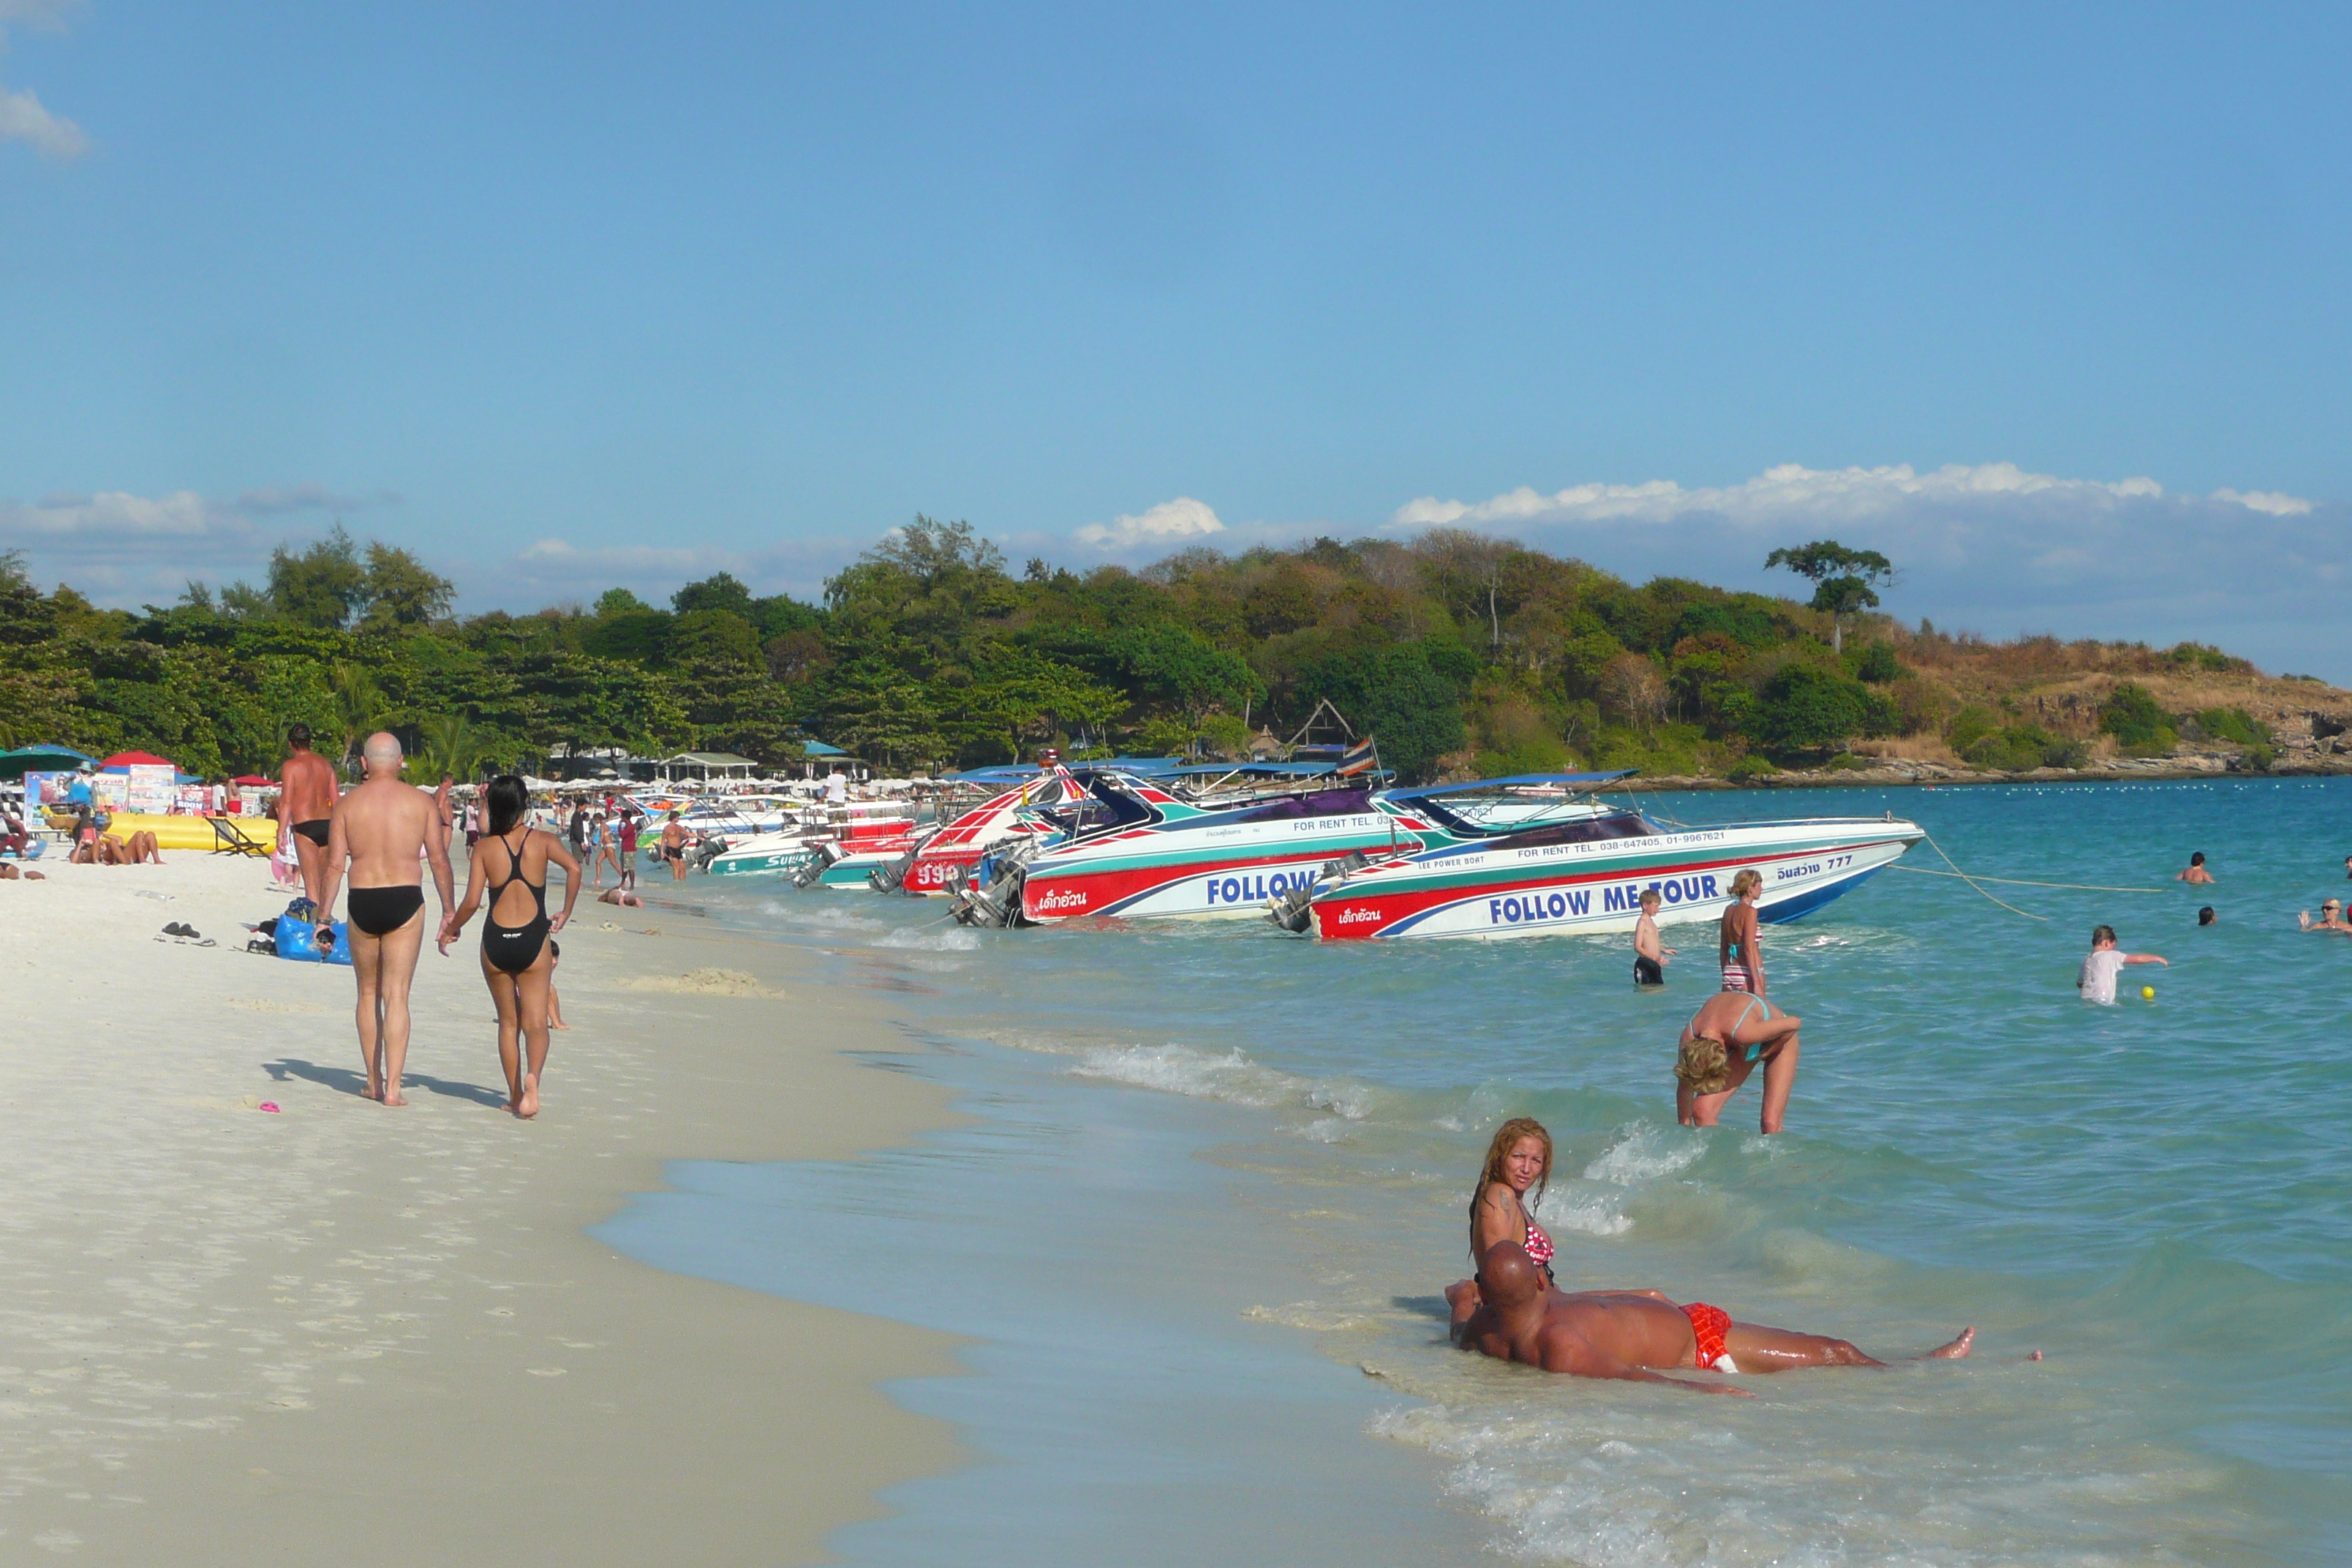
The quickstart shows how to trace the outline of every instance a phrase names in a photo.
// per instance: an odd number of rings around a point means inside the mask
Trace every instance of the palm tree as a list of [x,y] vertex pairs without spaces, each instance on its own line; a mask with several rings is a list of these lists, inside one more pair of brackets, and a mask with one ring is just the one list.
[[461,781],[471,780],[494,760],[488,739],[473,730],[464,713],[431,716],[420,724],[421,758],[432,783],[445,775]]
[[383,691],[366,668],[349,663],[336,663],[328,670],[331,702],[336,720],[344,735],[342,754],[346,763],[366,735],[373,731],[385,706]]

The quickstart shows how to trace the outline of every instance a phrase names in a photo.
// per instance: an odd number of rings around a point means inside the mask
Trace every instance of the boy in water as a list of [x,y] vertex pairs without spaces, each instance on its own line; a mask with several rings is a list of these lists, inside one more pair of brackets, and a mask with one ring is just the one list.
[[2192,853],[2188,868],[2176,875],[2176,879],[2192,885],[2210,885],[2215,880],[2205,867],[2206,856],[2200,851]]
[[2155,954],[2126,953],[2117,950],[2117,935],[2111,927],[2103,924],[2095,929],[2092,950],[2084,962],[2078,979],[2078,991],[2083,1000],[2110,1005],[2116,1001],[2116,980],[2122,966],[2150,963],[2168,966],[2168,961]]
[[1657,889],[1648,889],[1639,895],[1640,912],[1633,934],[1634,957],[1633,969],[1635,984],[1642,989],[1662,987],[1665,982],[1662,964],[1677,951],[1663,947],[1654,916],[1663,901]]

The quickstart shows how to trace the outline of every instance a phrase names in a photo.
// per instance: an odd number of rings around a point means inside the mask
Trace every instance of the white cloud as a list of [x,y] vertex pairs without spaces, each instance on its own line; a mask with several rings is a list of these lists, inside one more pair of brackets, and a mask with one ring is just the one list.
[[2212,491],[2210,499],[2217,501],[2233,503],[2253,510],[2281,517],[2305,515],[2314,510],[2315,503],[2307,500],[2278,492],[2258,491],[2242,493],[2225,488]]
[[236,513],[188,489],[156,498],[147,498],[125,492],[105,492],[90,495],[52,495],[30,505],[0,500],[0,540],[74,545],[161,539],[209,540],[249,531]]
[[48,110],[31,89],[15,90],[0,88],[0,141],[23,141],[46,155],[65,161],[79,157],[89,150],[89,137],[74,121]]
[[1079,542],[1108,551],[1122,551],[1142,546],[1180,548],[1224,531],[1225,526],[1208,505],[1188,497],[1179,497],[1151,507],[1140,514],[1117,516],[1109,525],[1087,524],[1075,531],[1074,536]]
[[2271,667],[2347,673],[2316,650],[2334,647],[2341,584],[2352,580],[2352,536],[2342,507],[2270,491],[2170,492],[2152,479],[2080,479],[1995,464],[1948,466],[1923,473],[1906,466],[1820,470],[1787,464],[1732,486],[1685,488],[1666,479],[1632,485],[1590,483],[1544,494],[1528,486],[1472,503],[1424,496],[1396,510],[1388,527],[1398,533],[1449,524],[1514,536],[1537,548],[1577,556],[1633,580],[1662,574],[1802,597],[1803,584],[1761,567],[1769,548],[1824,536],[1888,553],[1903,575],[1884,606],[1892,613],[2000,636],[2047,629],[2066,636],[2219,642]]
[[242,490],[236,500],[238,510],[263,515],[305,510],[328,510],[341,513],[359,511],[373,506],[398,504],[402,499],[398,493],[383,489],[372,495],[342,494],[313,482],[288,486],[273,486]]
[[[1400,508],[1391,521],[1397,527],[1590,521],[1661,522],[1704,512],[1735,522],[1764,523],[1795,516],[1823,521],[1853,521],[1939,504],[1975,504],[2008,499],[2103,507],[2163,496],[2163,487],[2145,477],[2107,483],[2027,472],[2010,462],[1948,466],[1922,475],[1907,465],[1820,470],[1787,463],[1735,486],[1687,489],[1668,479],[1632,485],[1588,483],[1544,495],[1527,486],[1475,504],[1422,497]],[[2244,497],[2242,503],[2269,511],[2276,509]],[[2223,491],[2221,499],[2242,500],[2233,492]]]
[[[89,139],[76,123],[47,110],[32,90],[11,90],[0,86],[0,141],[23,141],[46,155],[62,160],[77,159],[89,150]],[[78,0],[0,0],[0,52],[5,52],[7,26],[18,23],[46,31],[62,31],[68,13],[77,8]]]

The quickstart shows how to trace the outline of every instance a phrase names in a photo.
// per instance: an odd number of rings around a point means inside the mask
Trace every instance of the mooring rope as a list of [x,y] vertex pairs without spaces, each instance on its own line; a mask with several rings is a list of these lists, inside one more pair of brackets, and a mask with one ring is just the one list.
[[2147,894],[2161,893],[2164,889],[2095,885],[2070,884],[1987,877],[1970,877],[1956,871],[1942,871],[1930,868],[1893,866],[1887,868],[1907,873],[1948,877],[1960,877],[1965,879],[2007,885],[2017,885],[2062,889]]

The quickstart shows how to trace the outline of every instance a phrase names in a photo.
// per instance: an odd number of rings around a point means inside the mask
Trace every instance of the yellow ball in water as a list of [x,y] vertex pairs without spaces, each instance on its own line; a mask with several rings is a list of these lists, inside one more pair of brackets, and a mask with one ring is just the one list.
[[2156,993],[2153,986],[2143,986],[2141,993],[2143,999],[2151,1000],[2155,998]]

